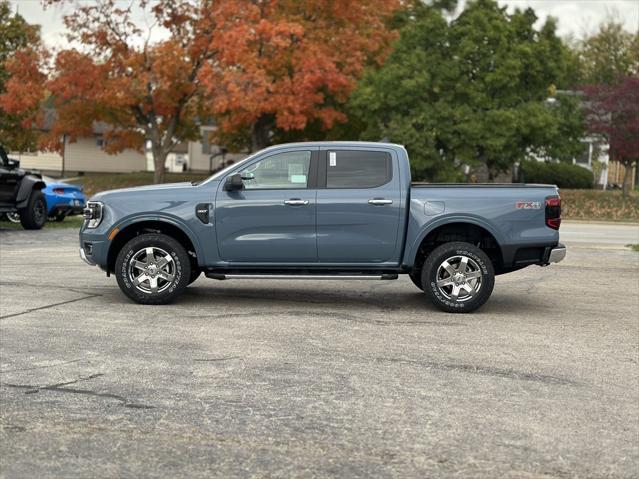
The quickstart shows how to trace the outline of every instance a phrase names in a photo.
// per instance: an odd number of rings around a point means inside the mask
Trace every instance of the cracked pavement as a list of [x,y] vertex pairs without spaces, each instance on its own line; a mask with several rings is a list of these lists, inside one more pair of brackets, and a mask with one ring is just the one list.
[[76,230],[0,231],[0,478],[54,477],[475,477],[639,477],[639,254],[624,249],[614,232],[639,239],[639,227],[567,224],[561,237],[569,246],[567,260],[548,268],[532,267],[497,278],[494,294],[485,307],[473,315],[452,315],[436,311],[406,277],[390,282],[276,281],[218,281],[201,278],[172,306],[143,306],[132,304],[119,292],[115,280],[81,262],[77,255]]

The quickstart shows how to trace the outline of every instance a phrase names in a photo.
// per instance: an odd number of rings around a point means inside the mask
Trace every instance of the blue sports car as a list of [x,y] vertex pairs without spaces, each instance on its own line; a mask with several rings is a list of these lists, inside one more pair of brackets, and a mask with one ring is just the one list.
[[[43,176],[42,178],[46,185],[42,191],[45,197],[47,208],[47,216],[49,221],[63,221],[67,216],[78,215],[82,214],[86,203],[86,197],[83,192],[83,187],[62,181],[59,181],[49,177]],[[17,212],[7,214],[8,219],[13,222],[21,222]]]

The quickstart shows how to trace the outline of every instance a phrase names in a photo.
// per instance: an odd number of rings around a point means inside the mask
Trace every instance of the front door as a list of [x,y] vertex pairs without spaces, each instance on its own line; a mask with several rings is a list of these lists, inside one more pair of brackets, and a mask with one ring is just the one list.
[[327,149],[322,151],[318,176],[317,213],[317,228],[318,260],[322,263],[351,263],[366,264],[395,263],[399,261],[401,247],[398,243],[400,237],[399,233],[401,202],[400,184],[398,164],[389,151],[378,149],[363,150],[355,149]]
[[225,192],[223,179],[218,189],[214,214],[219,255],[222,260],[234,263],[311,263],[317,261],[317,251],[315,226],[316,204],[316,191],[314,187],[314,178],[317,166],[317,148],[308,148],[273,154],[257,159],[242,170],[244,189]]

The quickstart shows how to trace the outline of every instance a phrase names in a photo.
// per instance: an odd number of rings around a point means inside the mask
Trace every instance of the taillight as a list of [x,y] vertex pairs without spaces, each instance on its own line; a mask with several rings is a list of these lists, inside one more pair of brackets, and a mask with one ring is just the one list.
[[546,225],[551,228],[558,230],[560,228],[561,220],[561,200],[560,196],[550,196],[546,198],[545,205],[545,213]]
[[53,191],[55,194],[59,194],[60,195],[65,193],[65,192],[64,188],[54,188]]

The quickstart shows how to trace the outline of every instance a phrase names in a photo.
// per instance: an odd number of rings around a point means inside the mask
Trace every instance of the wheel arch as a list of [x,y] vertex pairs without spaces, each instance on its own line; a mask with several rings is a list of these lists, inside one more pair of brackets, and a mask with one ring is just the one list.
[[192,267],[198,267],[198,261],[202,253],[196,238],[191,231],[176,222],[165,219],[158,219],[140,218],[118,226],[119,230],[110,243],[107,255],[107,271],[114,272],[116,259],[119,252],[128,241],[138,235],[151,232],[164,234],[173,238],[185,247],[191,261]]
[[16,209],[26,208],[30,196],[33,191],[40,191],[44,189],[46,185],[42,179],[34,176],[27,175],[22,178],[16,197]]
[[429,225],[420,232],[413,244],[407,264],[410,264],[412,268],[420,268],[428,254],[439,245],[454,241],[465,241],[476,245],[486,253],[492,261],[496,274],[500,273],[503,268],[504,260],[499,234],[489,225],[482,221],[474,218],[464,217],[449,218]]

